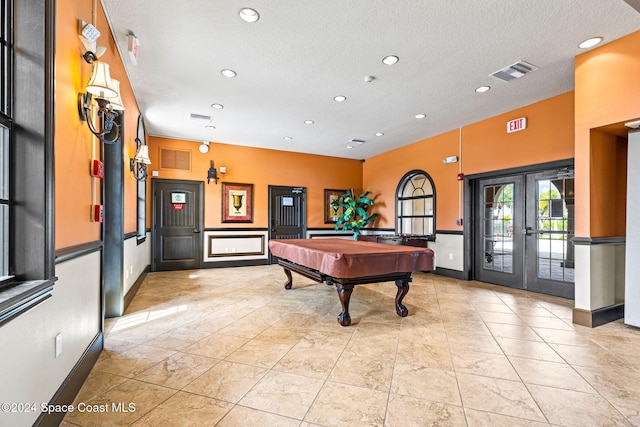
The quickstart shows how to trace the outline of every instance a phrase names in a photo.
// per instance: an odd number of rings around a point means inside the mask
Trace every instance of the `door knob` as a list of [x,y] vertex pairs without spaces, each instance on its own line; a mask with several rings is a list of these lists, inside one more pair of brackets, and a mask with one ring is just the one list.
[[195,233],[199,233],[199,230],[198,229],[194,229],[193,233],[194,232]]

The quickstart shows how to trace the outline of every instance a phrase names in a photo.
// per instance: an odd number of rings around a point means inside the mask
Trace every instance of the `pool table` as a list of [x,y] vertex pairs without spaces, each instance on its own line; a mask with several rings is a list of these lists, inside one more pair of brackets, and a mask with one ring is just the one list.
[[400,317],[408,316],[408,309],[401,303],[409,290],[409,285],[413,271],[433,271],[433,253],[432,249],[393,245],[364,241],[357,241],[335,238],[320,239],[303,239],[269,240],[269,247],[273,255],[279,258],[277,263],[282,266],[287,277],[285,289],[292,289],[292,271],[320,283],[324,282],[328,285],[335,285],[342,305],[342,311],[338,317],[338,324],[348,327],[351,323],[349,312],[349,301],[355,285],[390,281],[394,281],[398,289],[395,300],[396,312]]

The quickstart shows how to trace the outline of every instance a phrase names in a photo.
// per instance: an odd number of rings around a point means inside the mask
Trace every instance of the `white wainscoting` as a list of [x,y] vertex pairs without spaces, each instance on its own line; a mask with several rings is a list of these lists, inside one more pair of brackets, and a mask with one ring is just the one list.
[[268,250],[267,246],[268,234],[268,230],[246,231],[205,231],[204,236],[204,262],[238,261],[243,260],[257,260],[268,259]]
[[[101,327],[101,252],[97,251],[56,265],[55,272],[58,279],[54,286],[52,297],[0,327],[0,347],[2,351],[2,362],[0,366],[0,377],[4,385],[0,390],[0,402],[14,402],[20,404],[35,403],[39,411],[31,412],[0,413],[0,426],[31,426],[40,414],[39,409],[41,404],[49,402],[100,331]],[[59,356],[55,356],[55,339],[56,335],[61,335],[62,351]]]
[[451,270],[460,271],[464,271],[464,236],[459,234],[436,234],[436,242],[429,242],[428,247],[434,251],[435,258],[434,261],[434,267],[446,268]]
[[341,238],[349,240],[353,240],[353,233],[349,232],[344,232],[337,230],[329,229],[324,230],[307,230],[306,235],[306,239],[317,238]]
[[147,232],[145,241],[138,245],[136,237],[129,238],[124,241],[124,267],[123,271],[124,295],[128,292],[143,272],[147,266],[151,264],[150,244],[151,240],[151,233]]

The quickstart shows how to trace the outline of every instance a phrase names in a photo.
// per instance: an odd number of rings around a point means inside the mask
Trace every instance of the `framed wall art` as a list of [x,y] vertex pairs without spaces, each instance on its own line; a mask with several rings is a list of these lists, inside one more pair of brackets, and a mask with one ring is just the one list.
[[234,183],[222,182],[222,223],[234,222],[243,223],[249,223],[253,222],[253,184]]
[[324,222],[328,224],[329,223],[336,223],[343,213],[342,207],[336,208],[332,206],[331,202],[340,198],[340,196],[344,194],[347,190],[325,189],[324,192]]

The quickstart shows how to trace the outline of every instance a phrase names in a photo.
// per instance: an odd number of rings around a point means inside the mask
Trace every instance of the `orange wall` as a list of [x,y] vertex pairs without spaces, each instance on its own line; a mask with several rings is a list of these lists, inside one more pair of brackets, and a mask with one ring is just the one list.
[[[92,22],[92,0],[68,0],[63,2],[57,2],[56,15],[55,111],[56,207],[55,223],[56,231],[56,248],[58,249],[100,239],[101,224],[90,221],[91,204],[101,202],[101,181],[89,176],[89,161],[100,156],[100,144],[88,129],[87,125],[79,120],[77,108],[77,94],[82,92],[91,75],[92,67],[81,58],[84,49],[77,35],[77,19]],[[135,231],[136,218],[135,205],[135,180],[128,171],[128,158],[135,149],[135,142],[138,108],[112,37],[102,8],[98,6],[96,27],[102,32],[97,44],[107,47],[107,52],[99,59],[110,64],[111,76],[120,81],[120,91],[126,109],[124,120],[125,194],[125,232]]]
[[600,203],[591,206],[591,216],[594,223],[600,224],[601,236],[621,236],[626,234],[625,219],[626,215],[626,176],[627,140],[598,130],[592,130],[590,138],[591,144],[591,162],[590,166],[592,175],[599,177],[591,182],[591,193],[599,196]]
[[420,169],[426,171],[434,181],[436,192],[436,228],[450,230],[457,229],[456,218],[460,216],[458,199],[459,183],[456,178],[458,173],[459,163],[443,164],[442,159],[454,155],[459,156],[459,130],[454,130],[438,136],[425,140],[367,159],[364,164],[363,179],[363,188],[377,194],[375,212],[379,213],[381,217],[376,226],[383,228],[395,228],[394,220],[395,216],[395,193],[400,180],[409,170]]
[[[572,158],[574,154],[574,92],[567,93],[538,102],[483,121],[463,127],[463,173],[473,174]],[[527,130],[511,133],[506,133],[506,122],[520,117],[527,117]]]
[[615,226],[611,224],[612,218],[602,212],[608,205],[612,191],[621,185],[621,178],[610,170],[624,168],[622,160],[624,156],[619,156],[616,162],[605,164],[599,156],[613,154],[601,152],[603,147],[599,139],[592,141],[592,129],[615,123],[624,122],[640,118],[640,53],[638,49],[640,45],[640,31],[577,56],[575,62],[575,153],[576,175],[576,235],[583,237],[604,237],[619,236],[624,227],[617,218]]
[[[342,189],[353,188],[358,192],[362,187],[362,161],[330,157],[255,148],[216,143],[210,143],[209,153],[201,154],[198,149],[200,142],[164,138],[149,136],[149,153],[152,163],[149,167],[149,171],[158,171],[158,178],[205,181],[211,160],[215,161],[215,166],[218,172],[221,166],[226,167],[227,173],[221,175],[218,184],[205,184],[204,194],[205,212],[205,228],[238,227],[238,224],[221,223],[221,182],[247,183],[254,185],[254,221],[250,224],[241,224],[242,227],[268,227],[268,185],[303,187],[307,188],[307,227],[330,227],[324,221],[324,189]],[[159,148],[190,150],[192,160],[191,171],[183,171],[172,169],[161,169],[159,162]],[[152,185],[148,185],[149,190],[148,199],[150,213],[152,199],[150,191]],[[148,225],[152,218],[148,214]]]
[[[564,94],[455,130],[367,159],[364,165],[363,178],[364,188],[380,194],[377,210],[382,216],[379,227],[394,227],[395,208],[394,204],[396,187],[404,174],[413,169],[422,169],[431,176],[436,187],[436,226],[438,230],[462,230],[461,226],[456,225],[456,219],[462,217],[463,205],[462,187],[456,177],[460,171],[467,175],[569,158],[573,158],[573,114],[573,92]],[[506,134],[506,121],[520,117],[527,117],[527,130]],[[453,164],[443,164],[441,159],[456,154],[460,160]]]

